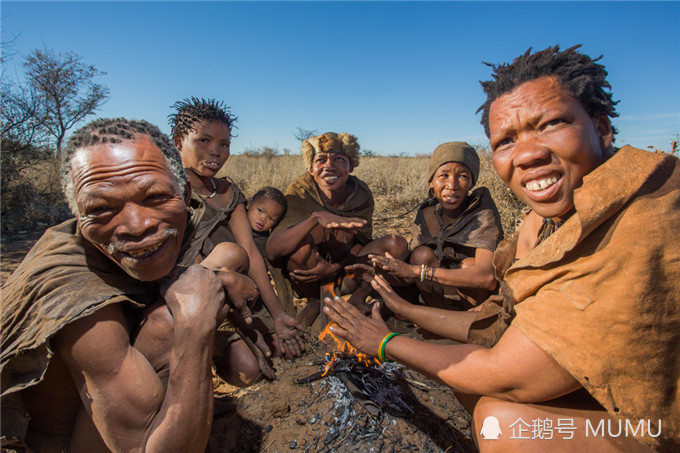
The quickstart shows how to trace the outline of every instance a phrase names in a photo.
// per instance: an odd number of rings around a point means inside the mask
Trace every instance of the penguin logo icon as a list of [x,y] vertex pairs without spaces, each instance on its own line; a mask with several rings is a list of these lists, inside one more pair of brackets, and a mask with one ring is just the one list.
[[499,422],[497,418],[493,416],[489,416],[484,419],[482,428],[480,434],[486,440],[497,440],[501,432],[500,426]]

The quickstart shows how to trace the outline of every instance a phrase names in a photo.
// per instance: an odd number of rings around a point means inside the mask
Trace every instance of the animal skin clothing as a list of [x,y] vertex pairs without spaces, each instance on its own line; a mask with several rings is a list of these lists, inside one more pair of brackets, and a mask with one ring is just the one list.
[[[680,263],[680,159],[625,146],[606,162],[584,177],[583,184],[574,194],[575,213],[553,234],[515,263],[505,272],[503,293],[510,299],[516,313],[512,324],[566,369],[613,417],[628,420],[636,429],[640,422],[655,435],[661,419],[661,434],[655,438],[646,435],[637,439],[663,451],[680,451]],[[511,246],[504,262],[514,251]]]

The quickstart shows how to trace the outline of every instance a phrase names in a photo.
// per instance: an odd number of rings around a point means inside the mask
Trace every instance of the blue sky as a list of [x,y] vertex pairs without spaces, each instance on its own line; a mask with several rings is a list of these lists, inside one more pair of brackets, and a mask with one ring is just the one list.
[[23,2],[1,1],[2,43],[12,42],[8,50],[16,55],[3,66],[3,77],[21,76],[23,58],[36,48],[49,48],[59,52],[72,51],[107,74],[97,80],[110,88],[111,99],[97,112],[102,117],[124,116],[149,120],[168,133],[167,117],[175,101],[191,96],[223,99],[239,118],[231,152],[238,153],[249,147],[270,146],[300,151],[293,134],[296,128],[354,133],[362,147],[380,154],[429,153],[441,142],[461,139],[474,144],[488,144],[476,110],[485,100],[478,81],[489,79],[490,69],[481,62],[506,63],[533,46],[535,51],[557,43],[564,48],[581,43],[586,54],[603,56],[620,116],[614,123],[619,130],[617,143],[645,147],[651,145],[668,150],[675,133],[680,134],[680,2],[178,2]]

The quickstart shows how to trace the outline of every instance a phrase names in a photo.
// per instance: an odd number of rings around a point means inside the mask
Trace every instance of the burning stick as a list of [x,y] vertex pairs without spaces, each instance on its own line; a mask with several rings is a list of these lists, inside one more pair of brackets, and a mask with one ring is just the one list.
[[295,383],[299,385],[304,385],[316,381],[320,379],[327,374],[326,370],[324,369],[311,374],[311,375],[301,378],[295,380]]

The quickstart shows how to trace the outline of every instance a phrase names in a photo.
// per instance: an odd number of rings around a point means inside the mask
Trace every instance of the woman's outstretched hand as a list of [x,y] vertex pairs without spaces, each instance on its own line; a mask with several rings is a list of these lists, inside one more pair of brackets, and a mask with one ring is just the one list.
[[416,266],[407,263],[394,257],[387,252],[384,256],[369,253],[368,257],[376,268],[392,273],[401,278],[410,279],[416,278],[420,276],[420,268]]
[[409,309],[413,307],[413,305],[401,297],[395,292],[387,281],[384,276],[378,274],[374,276],[373,280],[371,282],[372,287],[379,293],[387,308],[389,308],[400,321],[411,321],[407,314]]

